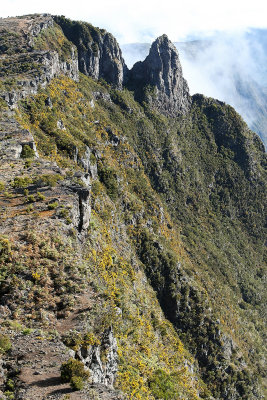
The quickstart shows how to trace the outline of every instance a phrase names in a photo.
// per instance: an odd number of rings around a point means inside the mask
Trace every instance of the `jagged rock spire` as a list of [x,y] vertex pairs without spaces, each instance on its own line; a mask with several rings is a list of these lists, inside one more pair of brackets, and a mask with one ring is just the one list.
[[153,42],[148,56],[143,62],[139,62],[135,64],[130,72],[128,85],[133,89],[135,87],[139,88],[139,95],[143,89],[143,94],[152,107],[167,115],[174,116],[178,114],[187,112],[191,102],[188,86],[186,81],[183,77],[182,70],[177,49],[168,38],[167,35],[162,35]]

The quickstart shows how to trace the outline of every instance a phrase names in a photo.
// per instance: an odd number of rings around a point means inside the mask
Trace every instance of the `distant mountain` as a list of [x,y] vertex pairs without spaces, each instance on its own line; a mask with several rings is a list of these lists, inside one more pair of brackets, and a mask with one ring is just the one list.
[[[176,42],[175,44],[179,51],[181,62],[183,69],[184,75],[188,82],[191,94],[200,93],[217,98],[231,105],[238,111],[248,124],[250,128],[258,133],[267,146],[267,29],[252,29],[241,34],[235,34],[221,33],[207,39],[194,40],[183,42]],[[129,67],[135,62],[144,59],[148,53],[150,44],[146,43],[136,43],[121,45],[124,58]]]

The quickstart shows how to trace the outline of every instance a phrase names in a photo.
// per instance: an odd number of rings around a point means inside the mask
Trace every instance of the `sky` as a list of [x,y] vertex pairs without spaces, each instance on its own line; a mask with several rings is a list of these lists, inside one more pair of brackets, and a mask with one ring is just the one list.
[[155,38],[164,33],[173,41],[180,41],[190,38],[208,36],[216,31],[234,31],[243,30],[249,27],[267,28],[267,0],[248,1],[244,0],[225,0],[219,2],[215,0],[136,0],[132,1],[118,0],[70,0],[47,0],[39,2],[35,0],[3,0],[0,12],[1,17],[15,16],[43,12],[62,15],[72,19],[82,20],[109,31],[116,37],[120,44],[139,42],[152,42]]

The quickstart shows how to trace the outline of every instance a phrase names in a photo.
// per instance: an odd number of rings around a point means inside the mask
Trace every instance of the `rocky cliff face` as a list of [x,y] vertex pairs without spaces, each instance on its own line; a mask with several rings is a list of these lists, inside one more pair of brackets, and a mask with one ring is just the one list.
[[48,31],[53,29],[54,23],[52,18],[48,13],[34,16],[26,16],[22,18],[9,18],[0,20],[1,44],[0,50],[1,58],[1,69],[0,78],[6,90],[1,91],[1,96],[7,103],[11,109],[16,108],[18,101],[29,95],[36,94],[39,86],[44,87],[55,77],[63,74],[76,81],[78,80],[78,63],[77,52],[74,46],[69,46],[68,52],[63,58],[59,52],[53,49],[44,50],[36,48],[36,44],[37,38],[43,34],[45,39]]
[[139,89],[139,95],[144,96],[144,89],[146,89],[145,97],[151,106],[166,115],[170,116],[174,116],[180,113],[186,113],[191,105],[189,90],[187,83],[183,77],[182,70],[177,49],[170,41],[166,35],[161,35],[152,45],[148,56],[143,62],[139,62],[135,64],[130,72],[128,84],[130,88]]
[[127,67],[125,63],[118,43],[114,37],[105,30],[96,28],[87,23],[71,21],[62,17],[55,16],[54,19],[61,27],[66,37],[76,45],[78,50],[79,70],[83,73],[96,79],[103,79],[110,84],[117,88],[121,88],[127,73]]

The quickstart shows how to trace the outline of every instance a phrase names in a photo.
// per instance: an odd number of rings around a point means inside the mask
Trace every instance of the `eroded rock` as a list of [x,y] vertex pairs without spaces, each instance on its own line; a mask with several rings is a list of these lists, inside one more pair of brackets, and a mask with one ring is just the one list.
[[114,337],[112,327],[104,331],[100,345],[93,345],[86,348],[80,348],[76,353],[76,357],[83,362],[86,367],[90,370],[92,381],[94,383],[100,383],[109,386],[113,387],[116,376],[118,369],[118,356],[117,352],[118,350],[116,338]]
[[39,156],[34,139],[31,133],[26,129],[22,129],[19,125],[15,120],[9,120],[8,122],[2,121],[1,124],[1,132],[0,153],[0,159],[18,159],[22,156],[23,149],[26,145],[33,150],[34,158],[39,158]]
[[142,62],[137,62],[130,71],[128,85],[132,89],[136,90],[137,97],[144,99],[149,102],[152,107],[169,116],[174,116],[188,111],[191,103],[188,85],[186,81],[183,77],[178,51],[166,35],[163,35],[155,40],[152,45],[148,57]]

